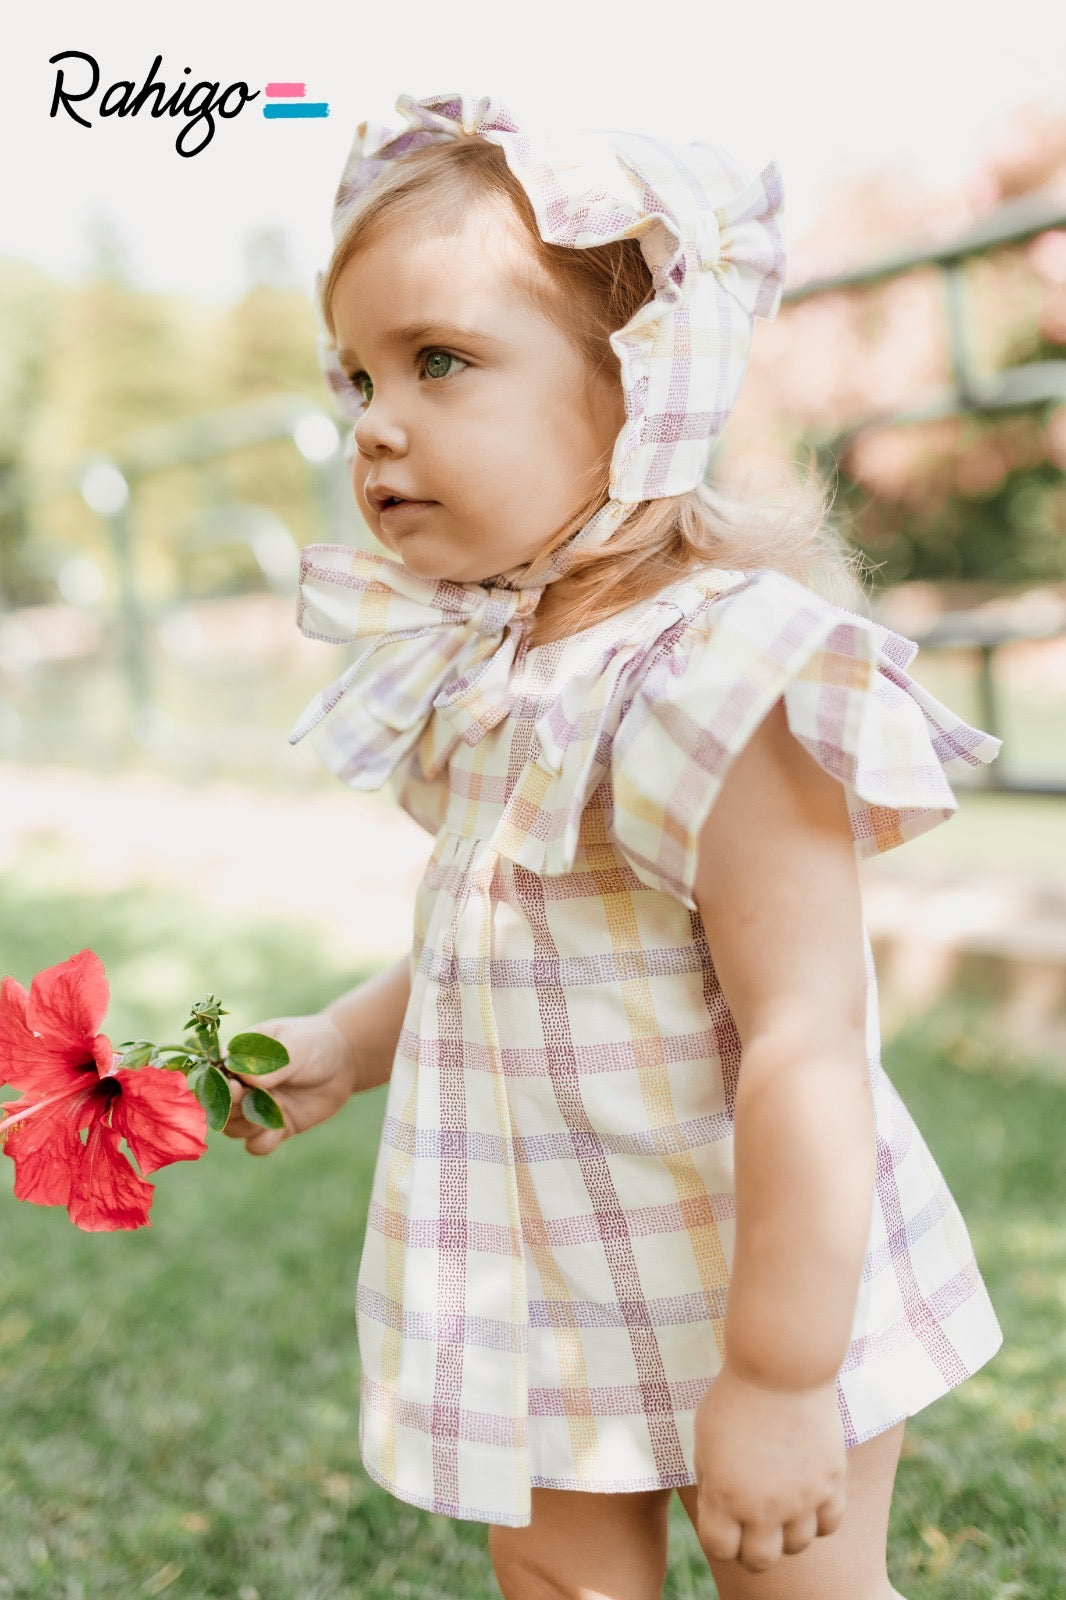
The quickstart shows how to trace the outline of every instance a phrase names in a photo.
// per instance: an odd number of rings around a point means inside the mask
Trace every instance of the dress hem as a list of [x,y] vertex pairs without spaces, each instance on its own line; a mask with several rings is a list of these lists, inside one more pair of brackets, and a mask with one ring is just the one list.
[[[632,1479],[591,1482],[570,1476],[550,1477],[543,1474],[530,1474],[530,1488],[546,1488],[578,1493],[635,1493],[677,1489],[696,1485],[695,1473],[652,1475]],[[434,1514],[492,1525],[515,1527],[528,1526],[532,1518],[479,1508],[450,1504],[407,1490],[392,1482],[361,1457],[362,1465],[367,1474],[376,1484],[401,1501]],[[848,1451],[868,1442],[923,1411],[967,1380],[958,1381],[923,1397],[905,1403],[905,1408],[889,1420],[880,1422],[844,1444]],[[972,1357],[974,1364],[967,1376],[972,1377],[1002,1348],[1003,1338],[1001,1334],[983,1356]]]

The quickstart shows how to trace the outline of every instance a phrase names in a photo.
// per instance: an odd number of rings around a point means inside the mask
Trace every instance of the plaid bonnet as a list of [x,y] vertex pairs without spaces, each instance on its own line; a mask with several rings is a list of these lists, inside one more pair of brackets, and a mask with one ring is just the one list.
[[[747,184],[725,151],[705,142],[675,147],[633,132],[526,133],[495,99],[454,94],[396,100],[408,126],[398,131],[367,123],[360,124],[337,190],[332,222],[339,243],[363,195],[398,158],[432,144],[474,135],[498,145],[529,199],[544,241],[577,249],[635,237],[651,274],[655,297],[609,338],[620,365],[626,419],[613,448],[607,504],[544,560],[468,585],[423,577],[376,553],[335,544],[310,545],[303,553],[298,624],[309,638],[366,645],[353,666],[308,705],[289,738],[294,742],[315,727],[322,758],[353,787],[377,788],[412,747],[434,712],[465,740],[473,743],[505,715],[511,702],[509,675],[520,638],[547,584],[567,573],[577,553],[602,545],[641,501],[683,494],[703,481],[712,440],[720,433],[736,400],[747,361],[755,317],[776,314],[784,278],[780,177],[772,163]],[[356,420],[363,405],[324,332],[319,338],[320,361],[341,411]],[[316,278],[319,314],[324,275]]]
[[[625,506],[689,491],[704,478],[712,439],[720,433],[735,402],[745,370],[755,315],[771,319],[778,309],[784,274],[784,247],[779,223],[783,187],[773,163],[746,185],[729,155],[710,143],[671,146],[641,134],[605,131],[531,135],[519,129],[510,113],[491,97],[440,95],[418,100],[402,94],[395,103],[409,125],[399,132],[368,123],[360,124],[337,190],[333,214],[333,239],[339,242],[362,195],[395,159],[429,145],[473,134],[498,145],[529,199],[543,240],[575,249],[636,237],[652,277],[655,297],[609,339],[620,364],[627,418],[613,449],[610,497]],[[357,419],[361,405],[325,336],[319,352],[328,382],[345,414]]]

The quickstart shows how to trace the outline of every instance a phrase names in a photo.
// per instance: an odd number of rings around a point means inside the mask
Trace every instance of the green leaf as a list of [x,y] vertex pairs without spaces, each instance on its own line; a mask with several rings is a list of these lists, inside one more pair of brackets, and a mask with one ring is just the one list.
[[274,1038],[254,1032],[246,1032],[235,1035],[230,1042],[226,1064],[231,1071],[244,1074],[256,1075],[275,1071],[289,1062],[289,1054],[284,1045]]
[[155,1047],[151,1042],[140,1040],[132,1040],[118,1047],[121,1068],[136,1068],[146,1065],[151,1060]]
[[276,1129],[284,1127],[284,1119],[278,1104],[268,1092],[258,1087],[246,1089],[241,1104],[241,1111],[248,1121],[265,1128]]
[[167,1070],[175,1070],[188,1073],[197,1059],[186,1054],[175,1054],[169,1059],[164,1059],[157,1056],[153,1064]]
[[205,1110],[209,1127],[216,1131],[224,1128],[229,1116],[232,1100],[229,1084],[223,1073],[213,1066],[207,1065],[200,1069],[194,1069],[189,1078],[190,1085]]

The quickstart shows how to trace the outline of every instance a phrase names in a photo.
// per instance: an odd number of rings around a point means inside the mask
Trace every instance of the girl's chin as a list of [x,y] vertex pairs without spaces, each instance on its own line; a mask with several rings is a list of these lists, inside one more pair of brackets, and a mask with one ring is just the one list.
[[529,564],[533,554],[524,556],[518,552],[496,551],[481,562],[472,561],[469,556],[451,555],[447,548],[429,538],[419,538],[413,530],[401,536],[388,536],[383,529],[376,534],[377,541],[392,558],[413,574],[434,581],[446,581],[461,584],[490,584],[504,573]]

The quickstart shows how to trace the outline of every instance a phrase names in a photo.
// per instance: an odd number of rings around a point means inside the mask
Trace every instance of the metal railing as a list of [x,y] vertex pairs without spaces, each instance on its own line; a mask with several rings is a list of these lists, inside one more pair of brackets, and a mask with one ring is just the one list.
[[[919,269],[936,267],[942,275],[952,384],[948,389],[924,406],[878,412],[819,442],[818,455],[823,469],[834,466],[841,453],[864,433],[883,427],[919,425],[958,416],[1017,412],[1066,402],[1066,360],[1041,360],[988,373],[978,371],[968,333],[966,266],[970,260],[1066,226],[1066,207],[1060,198],[1036,194],[1009,202],[952,240],[920,249],[893,253],[867,265],[846,272],[812,278],[786,290],[781,304],[796,304],[823,294],[879,284]],[[1043,640],[1066,635],[1066,622],[1041,622],[965,610],[944,613],[927,628],[911,630],[911,636],[923,649],[967,649],[976,659],[981,726],[1002,739],[1004,721],[994,673],[994,656],[1005,644]],[[1000,760],[985,768],[976,787],[1017,794],[1066,796],[1066,782],[1015,774]]]
[[1013,411],[1066,400],[1066,360],[1041,360],[987,374],[978,372],[967,332],[965,263],[1003,247],[1024,243],[1041,233],[1066,228],[1066,207],[1061,200],[1034,195],[1006,203],[979,224],[950,241],[918,250],[895,253],[849,272],[810,279],[785,291],[781,304],[794,304],[830,292],[874,285],[925,267],[937,267],[942,274],[953,386],[927,406],[911,410],[882,413],[858,422],[825,446],[841,446],[869,428],[931,421],[955,415]]
[[[158,710],[148,632],[159,620],[144,596],[137,554],[136,497],[139,486],[154,475],[177,467],[204,466],[262,444],[286,440],[306,462],[318,525],[330,531],[351,518],[345,473],[339,469],[340,433],[337,422],[310,399],[281,393],[127,434],[109,454],[91,452],[60,470],[38,475],[30,486],[0,485],[0,514],[21,510],[75,493],[99,519],[106,533],[115,581],[115,602],[112,614],[119,666],[128,696],[128,731],[134,745],[157,756],[173,738]],[[212,546],[246,547],[268,588],[293,591],[298,563],[297,541],[268,507],[218,498],[200,512],[187,514],[182,521],[193,530],[182,546],[188,556]]]

